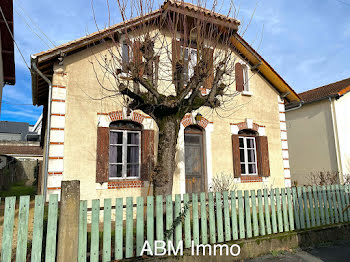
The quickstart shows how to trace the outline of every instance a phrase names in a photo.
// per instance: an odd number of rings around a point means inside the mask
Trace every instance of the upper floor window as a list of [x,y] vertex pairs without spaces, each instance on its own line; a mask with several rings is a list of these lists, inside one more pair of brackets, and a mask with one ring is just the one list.
[[140,176],[141,148],[140,145],[141,135],[141,131],[142,127],[135,123],[127,121],[118,121],[110,124],[110,128],[109,157],[109,179],[128,178],[139,178]]
[[128,44],[127,41],[124,41],[122,45],[122,51],[121,49],[122,55],[122,64],[123,72],[127,72],[129,64],[130,58],[130,49]]
[[236,86],[236,90],[240,92],[246,91],[247,93],[249,90],[249,77],[248,73],[249,69],[247,65],[246,64],[236,63],[235,66],[235,76]]
[[244,91],[249,91],[249,81],[248,70],[248,66],[244,64],[242,65],[243,73],[243,79]]
[[241,168],[241,174],[244,175],[256,175],[258,174],[257,167],[257,160],[256,143],[256,139],[254,135],[250,132],[240,132],[239,137],[240,162]]
[[183,71],[184,75],[184,80],[187,81],[194,75],[194,69],[197,64],[197,49],[189,47],[183,47],[182,45],[181,50],[181,57],[185,58],[184,59],[184,67]]

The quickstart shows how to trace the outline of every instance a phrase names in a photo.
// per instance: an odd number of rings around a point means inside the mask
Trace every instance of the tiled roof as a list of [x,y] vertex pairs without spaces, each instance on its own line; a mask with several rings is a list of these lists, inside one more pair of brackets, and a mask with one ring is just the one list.
[[348,78],[343,80],[323,86],[310,90],[304,92],[299,94],[302,100],[306,103],[308,103],[324,99],[329,97],[336,96],[340,96],[350,91],[350,78]]

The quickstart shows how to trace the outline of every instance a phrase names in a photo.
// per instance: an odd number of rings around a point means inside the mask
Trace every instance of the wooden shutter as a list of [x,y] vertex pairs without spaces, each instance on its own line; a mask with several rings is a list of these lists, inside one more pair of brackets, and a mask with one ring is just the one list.
[[269,159],[268,144],[268,140],[266,136],[257,136],[256,139],[257,159],[258,168],[258,172],[259,176],[263,176],[266,177],[270,176]]
[[236,85],[236,89],[238,92],[242,92],[244,89],[244,83],[243,72],[243,68],[241,64],[240,63],[236,63],[235,66],[235,77]]
[[214,79],[214,73],[213,56],[214,50],[210,48],[205,48],[203,54],[208,67],[208,76],[205,80],[204,85],[205,88],[210,89],[212,88],[212,86]]
[[173,39],[172,42],[172,67],[173,83],[175,83],[177,79],[178,80],[176,76],[177,70],[177,64],[180,62],[181,58],[181,46],[180,41],[178,41],[175,39]]
[[239,140],[239,136],[237,135],[232,135],[232,147],[233,159],[233,163],[234,177],[237,178],[241,177],[240,157]]
[[109,177],[109,128],[107,127],[98,127],[97,132],[97,153],[96,162],[97,160],[96,167],[96,182],[99,183],[107,182]]
[[133,44],[133,55],[132,59],[134,64],[135,64],[135,68],[138,70],[139,76],[142,76],[144,72],[144,69],[142,65],[142,57],[141,46],[141,42],[139,41],[135,41]]
[[152,130],[143,130],[141,136],[141,180],[145,181],[149,181],[149,176],[153,170],[154,166],[154,131]]

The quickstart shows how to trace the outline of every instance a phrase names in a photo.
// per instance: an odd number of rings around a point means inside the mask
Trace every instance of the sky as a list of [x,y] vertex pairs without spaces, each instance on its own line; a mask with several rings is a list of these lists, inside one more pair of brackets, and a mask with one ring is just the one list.
[[[285,80],[298,93],[350,77],[350,68],[349,64],[350,52],[350,0],[234,0],[235,5],[238,12],[237,17],[242,23],[241,31],[245,40],[255,48],[259,53]],[[90,0],[14,0],[14,29],[15,39],[28,65],[30,64],[30,55],[49,49],[53,44],[57,46],[96,31],[97,27],[102,28],[108,25],[108,14],[106,0],[93,0],[93,10]],[[31,85],[31,74],[17,49],[15,51],[16,75],[16,86],[4,86],[0,120],[27,122],[34,125],[42,111],[42,107],[32,106]],[[111,24],[121,21],[115,0],[109,0],[111,15]],[[229,1],[218,0],[217,11],[226,15]],[[207,6],[210,6],[209,0]]]

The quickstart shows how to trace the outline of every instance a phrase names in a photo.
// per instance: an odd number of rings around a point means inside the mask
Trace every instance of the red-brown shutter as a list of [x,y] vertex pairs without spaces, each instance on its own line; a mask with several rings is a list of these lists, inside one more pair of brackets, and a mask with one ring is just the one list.
[[236,89],[238,92],[242,92],[244,89],[244,83],[243,72],[243,68],[241,64],[240,63],[236,63],[235,66],[235,77],[236,85]]
[[240,157],[239,140],[239,136],[237,135],[232,135],[232,147],[233,159],[233,163],[234,177],[237,178],[241,177]]
[[257,136],[256,138],[257,156],[258,172],[259,176],[267,177],[270,176],[269,158],[268,145],[268,140],[266,136]]
[[203,53],[205,57],[206,58],[204,58],[207,63],[208,69],[208,75],[206,79],[205,78],[204,87],[211,90],[212,86],[214,79],[214,71],[213,58],[214,50],[210,48],[205,48]]
[[109,177],[109,128],[107,127],[98,127],[97,132],[97,142],[96,173],[96,182],[99,183],[107,182]]
[[177,63],[179,63],[181,58],[181,46],[180,42],[175,39],[173,39],[172,42],[172,67],[173,83],[175,83],[176,77],[177,67]]
[[152,130],[143,130],[141,136],[141,180],[146,181],[148,181],[150,175],[153,170],[154,166],[154,131]]
[[138,70],[139,76],[142,76],[144,72],[144,69],[142,65],[142,57],[141,46],[141,42],[139,41],[135,41],[133,44],[133,61],[135,65],[135,68]]

